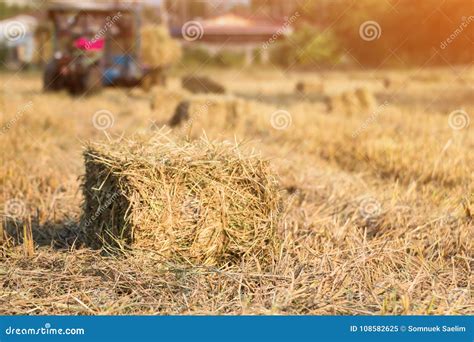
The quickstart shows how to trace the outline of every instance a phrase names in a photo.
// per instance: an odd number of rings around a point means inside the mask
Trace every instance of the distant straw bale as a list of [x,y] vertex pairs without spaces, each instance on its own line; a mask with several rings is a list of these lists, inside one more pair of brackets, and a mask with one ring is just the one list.
[[377,101],[374,95],[371,91],[364,87],[363,87],[355,89],[355,94],[358,100],[359,104],[359,105],[364,111],[368,110],[372,110],[376,108],[377,104]]
[[182,78],[182,87],[187,90],[194,94],[203,93],[207,93],[224,94],[226,91],[225,87],[214,80],[206,76],[188,75]]
[[204,94],[200,95],[193,95],[180,102],[169,122],[170,126],[176,126],[186,122],[194,127],[197,132],[202,128],[206,128],[211,127],[219,129],[234,129],[244,124],[245,119],[250,119],[250,105],[247,101],[231,95],[221,95]]
[[324,94],[325,90],[324,82],[320,81],[321,80],[316,81],[312,80],[314,81],[300,81],[296,84],[295,89],[296,93],[319,95]]
[[377,104],[376,98],[372,92],[365,88],[358,88],[354,90],[348,90],[341,93],[333,94],[325,96],[324,101],[326,105],[328,112],[340,112],[345,113],[350,115],[364,112],[373,110],[376,108]]
[[146,25],[141,30],[141,46],[140,44],[141,61],[149,68],[148,72],[142,80],[141,84],[144,90],[148,91],[155,85],[160,85],[164,86],[166,83],[166,73],[167,69],[178,61],[179,61],[182,55],[181,47],[178,42],[172,39],[166,27],[158,25]]
[[382,78],[381,79],[385,90],[397,92],[407,88],[412,82],[413,81],[408,78],[404,77],[400,75],[388,75]]
[[53,44],[51,39],[49,38],[50,39],[40,41],[38,44],[38,48],[34,50],[33,54],[32,63],[36,65],[45,65],[52,58],[53,54]]
[[149,97],[149,96],[144,90],[139,87],[135,87],[128,89],[127,94],[129,97],[137,99],[148,99]]
[[185,100],[180,102],[176,108],[175,112],[172,117],[169,121],[169,126],[174,127],[185,121],[189,120],[190,118],[189,110],[190,106],[190,102],[187,100]]
[[141,30],[141,43],[140,47],[141,51],[141,62],[152,67],[163,67],[171,65],[177,62],[182,56],[181,48],[178,42],[172,39],[166,27],[158,25],[144,25]]
[[172,116],[174,112],[179,103],[191,95],[187,92],[182,90],[176,89],[171,89],[163,87],[154,87],[151,93],[151,100],[150,104],[151,110],[159,114],[159,117],[167,117]]
[[339,111],[344,109],[344,106],[342,100],[342,96],[339,94],[331,94],[333,95],[328,95],[324,96],[323,101],[325,103],[327,112],[331,113]]
[[277,227],[282,209],[279,189],[276,178],[270,170],[269,163],[252,152],[244,151],[236,145],[199,140],[192,143],[174,143],[166,136],[159,136],[149,140],[141,138],[134,141],[121,141],[104,144],[88,144],[84,153],[86,171],[83,186],[84,197],[82,227],[90,245],[94,247],[108,246],[117,247],[129,246],[143,250],[152,251],[173,263],[220,266],[250,262],[261,267],[272,264],[279,245]]
[[356,96],[354,92],[349,90],[350,91],[346,91],[341,94],[341,99],[344,106],[345,112],[350,115],[354,114],[360,111],[360,106],[358,97]]

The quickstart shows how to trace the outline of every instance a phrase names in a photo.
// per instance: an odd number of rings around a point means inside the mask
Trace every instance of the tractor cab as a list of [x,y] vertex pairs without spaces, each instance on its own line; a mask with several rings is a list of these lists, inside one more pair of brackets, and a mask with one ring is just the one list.
[[146,72],[142,67],[139,59],[140,43],[140,7],[136,4],[100,3],[83,3],[71,4],[59,3],[50,5],[48,9],[48,18],[53,24],[53,57],[48,63],[44,71],[43,86],[45,90],[52,91],[66,89],[72,94],[83,94],[95,91],[104,86],[114,85],[123,86],[134,86],[140,83]]

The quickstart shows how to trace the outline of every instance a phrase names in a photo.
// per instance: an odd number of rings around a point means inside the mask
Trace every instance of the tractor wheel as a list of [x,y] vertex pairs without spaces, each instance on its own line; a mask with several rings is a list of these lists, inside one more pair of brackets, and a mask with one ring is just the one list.
[[59,74],[58,67],[56,61],[53,60],[46,64],[43,75],[43,90],[46,91],[56,91],[61,89],[62,87],[62,79],[60,75]]

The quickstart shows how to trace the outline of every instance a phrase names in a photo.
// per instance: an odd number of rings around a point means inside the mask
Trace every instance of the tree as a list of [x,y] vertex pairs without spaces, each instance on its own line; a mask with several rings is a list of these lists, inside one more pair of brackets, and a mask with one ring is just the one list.
[[317,67],[319,66],[332,65],[338,62],[340,58],[340,52],[337,39],[331,30],[327,30],[323,32],[308,23],[301,26],[290,36],[277,43],[271,54],[273,62],[285,66]]

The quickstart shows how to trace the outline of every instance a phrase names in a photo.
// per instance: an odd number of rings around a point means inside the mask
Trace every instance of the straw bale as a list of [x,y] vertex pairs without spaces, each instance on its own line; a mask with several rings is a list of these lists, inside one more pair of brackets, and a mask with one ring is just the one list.
[[354,90],[349,90],[339,93],[329,95],[325,96],[324,101],[326,105],[328,112],[340,112],[345,113],[350,115],[364,112],[376,109],[377,104],[377,100],[372,92],[365,88],[358,88]]
[[206,76],[201,76],[189,75],[182,78],[182,87],[187,90],[194,94],[201,93],[208,93],[223,94],[226,92],[225,87],[214,80]]
[[180,102],[190,96],[188,92],[182,90],[176,89],[171,89],[163,87],[153,87],[151,98],[151,110],[158,114],[159,117],[168,117],[172,115]]
[[172,39],[166,27],[158,25],[144,25],[141,30],[141,62],[154,68],[169,66],[175,63],[181,58],[182,53],[181,48],[178,42]]
[[340,110],[343,108],[342,97],[340,94],[334,94],[330,95],[326,95],[323,100],[323,101],[326,106],[326,108],[327,112],[332,113]]
[[355,91],[355,96],[357,97],[359,104],[360,108],[364,110],[371,110],[375,109],[377,105],[377,101],[374,95],[371,91],[366,88],[362,87],[363,88],[357,88]]
[[174,143],[168,136],[162,135],[148,140],[141,138],[134,141],[120,141],[103,144],[89,144],[84,151],[85,163],[85,173],[83,187],[84,197],[82,226],[89,243],[92,247],[128,247],[151,250],[173,262],[179,263],[220,266],[252,261],[261,266],[271,264],[278,247],[277,227],[281,210],[281,199],[276,179],[270,170],[269,163],[254,153],[243,150],[234,144],[213,142],[202,139],[192,142]]
[[295,89],[296,93],[307,94],[324,94],[325,90],[325,87],[323,82],[318,80],[319,81],[300,81],[296,84]]
[[250,103],[247,101],[234,96],[228,95],[201,94],[199,95],[193,95],[180,102],[169,122],[171,127],[187,122],[187,125],[192,125],[195,130],[199,131],[203,128],[207,128],[211,127],[219,129],[234,129],[243,125],[245,120],[250,118]]

